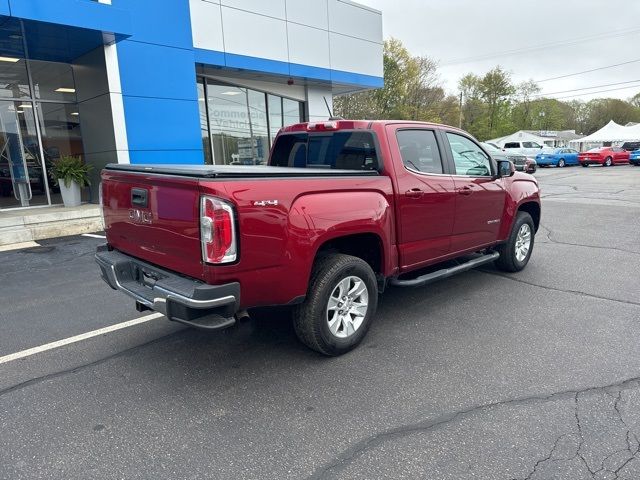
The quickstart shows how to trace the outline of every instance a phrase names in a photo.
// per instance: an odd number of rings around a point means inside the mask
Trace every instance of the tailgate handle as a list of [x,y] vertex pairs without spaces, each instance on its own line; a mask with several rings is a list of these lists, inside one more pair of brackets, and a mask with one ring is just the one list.
[[132,188],[131,193],[131,202],[132,206],[137,206],[145,208],[148,206],[148,190],[139,188]]

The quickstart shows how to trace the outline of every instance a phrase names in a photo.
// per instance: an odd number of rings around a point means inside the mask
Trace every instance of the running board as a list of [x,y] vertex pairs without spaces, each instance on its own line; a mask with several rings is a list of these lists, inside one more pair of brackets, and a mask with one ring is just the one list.
[[456,266],[435,271],[418,277],[414,279],[402,280],[395,278],[391,279],[390,284],[394,286],[405,287],[415,287],[420,286],[442,279],[447,278],[454,275],[477,267],[492,262],[498,258],[500,254],[497,252],[492,252],[473,259]]

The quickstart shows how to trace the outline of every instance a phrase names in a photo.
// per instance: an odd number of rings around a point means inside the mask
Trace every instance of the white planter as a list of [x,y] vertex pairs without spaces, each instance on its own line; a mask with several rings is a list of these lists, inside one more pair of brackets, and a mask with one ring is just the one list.
[[81,191],[80,187],[77,183],[72,181],[69,188],[66,187],[64,181],[60,179],[59,185],[63,201],[65,207],[78,207],[81,203]]

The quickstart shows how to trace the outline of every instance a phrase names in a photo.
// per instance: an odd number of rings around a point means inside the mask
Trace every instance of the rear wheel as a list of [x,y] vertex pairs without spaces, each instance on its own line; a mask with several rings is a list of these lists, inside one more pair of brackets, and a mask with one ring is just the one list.
[[588,168],[588,164],[586,163],[581,163],[581,166],[586,168],[587,166]]
[[558,167],[563,168],[566,166],[565,160],[564,159],[560,159],[558,163]]
[[527,264],[530,258],[534,245],[535,225],[530,214],[519,210],[513,224],[509,237],[506,242],[498,247],[500,257],[495,261],[495,265],[501,270],[509,272],[516,272],[522,270]]
[[603,165],[604,167],[608,167],[612,166],[613,162],[611,157],[607,157]]
[[298,338],[310,348],[328,356],[336,356],[347,352],[357,346],[367,333],[376,310],[378,297],[377,282],[374,272],[368,264],[359,258],[341,254],[335,254],[323,257],[317,260],[313,270],[308,292],[305,301],[295,309],[293,323]]

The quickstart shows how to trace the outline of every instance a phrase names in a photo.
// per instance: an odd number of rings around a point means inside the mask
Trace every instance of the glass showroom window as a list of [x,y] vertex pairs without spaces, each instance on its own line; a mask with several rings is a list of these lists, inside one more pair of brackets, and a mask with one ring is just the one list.
[[214,80],[199,78],[198,85],[200,120],[206,163],[242,165],[262,165],[267,163],[270,145],[279,128],[285,125],[303,121],[303,103],[251,89],[229,85]]
[[55,186],[50,172],[54,162],[63,155],[83,155],[78,108],[76,102],[76,90],[72,67],[68,64],[25,59],[22,50],[14,50],[15,56],[0,56],[0,208],[26,207],[61,203],[59,189]]

